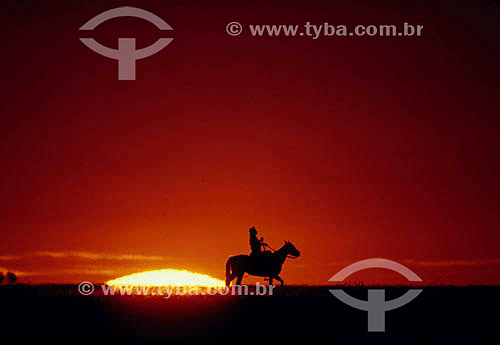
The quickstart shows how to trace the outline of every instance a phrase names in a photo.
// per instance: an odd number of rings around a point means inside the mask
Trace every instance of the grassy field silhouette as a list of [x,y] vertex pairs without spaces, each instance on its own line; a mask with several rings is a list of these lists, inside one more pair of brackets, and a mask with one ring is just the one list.
[[[428,342],[455,343],[488,341],[498,337],[494,330],[498,319],[491,317],[499,305],[498,298],[499,286],[481,286],[461,287],[445,286],[425,287],[421,295],[413,301],[396,310],[386,312],[386,331],[382,333],[367,333],[367,313],[347,306],[332,296],[327,286],[287,286],[275,289],[272,296],[173,296],[167,299],[161,296],[107,296],[98,292],[89,296],[80,295],[76,285],[13,285],[0,287],[0,304],[3,310],[2,323],[6,336],[12,335],[16,338],[57,339],[73,338],[120,340],[160,339],[191,342],[213,340],[225,340],[233,342],[243,338],[247,341],[331,341],[337,343],[358,343],[368,341],[374,343],[419,343]],[[361,299],[367,299],[367,286],[348,286],[343,289],[352,296]],[[386,300],[395,298],[405,293],[409,287],[397,286],[383,287],[386,291]]]

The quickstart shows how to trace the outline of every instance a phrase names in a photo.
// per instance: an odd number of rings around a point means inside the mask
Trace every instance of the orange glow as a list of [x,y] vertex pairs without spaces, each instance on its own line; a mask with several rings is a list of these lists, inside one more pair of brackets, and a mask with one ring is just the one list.
[[221,287],[225,286],[224,281],[212,277],[208,275],[192,272],[186,270],[166,269],[159,270],[147,271],[124,276],[106,282],[107,285],[122,285],[145,286],[187,286],[210,287]]

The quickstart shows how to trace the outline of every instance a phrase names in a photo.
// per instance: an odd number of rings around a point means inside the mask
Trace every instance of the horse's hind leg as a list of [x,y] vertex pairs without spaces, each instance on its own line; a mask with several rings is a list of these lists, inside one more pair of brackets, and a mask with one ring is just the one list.
[[226,276],[226,286],[229,287],[231,282],[235,277],[234,275],[230,274]]
[[236,285],[241,285],[241,284],[244,274],[239,275],[237,277],[237,281]]

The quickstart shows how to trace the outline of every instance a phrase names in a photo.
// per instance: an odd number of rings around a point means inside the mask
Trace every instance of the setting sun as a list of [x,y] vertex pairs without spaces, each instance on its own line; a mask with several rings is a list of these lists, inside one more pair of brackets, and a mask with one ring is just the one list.
[[117,278],[106,282],[107,285],[123,285],[146,286],[187,286],[210,287],[221,287],[225,286],[224,281],[212,277],[208,275],[192,272],[186,270],[166,269],[156,270],[137,273]]

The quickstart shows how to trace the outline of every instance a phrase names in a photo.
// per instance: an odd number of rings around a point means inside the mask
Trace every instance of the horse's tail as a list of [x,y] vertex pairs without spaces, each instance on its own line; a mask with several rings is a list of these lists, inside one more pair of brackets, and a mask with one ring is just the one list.
[[233,261],[233,257],[229,257],[226,263],[226,270],[225,274],[226,280],[226,286],[230,287],[229,286],[231,282],[235,277],[232,273],[231,270],[231,265]]

